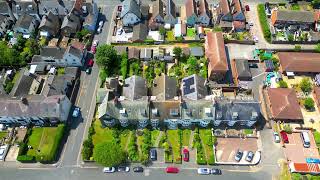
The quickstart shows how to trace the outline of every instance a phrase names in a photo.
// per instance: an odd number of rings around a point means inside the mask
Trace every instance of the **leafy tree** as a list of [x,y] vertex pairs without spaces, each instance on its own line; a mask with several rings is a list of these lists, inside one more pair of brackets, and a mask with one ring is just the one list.
[[282,88],[288,88],[288,85],[285,81],[281,80],[278,82],[279,87]]
[[107,68],[113,68],[112,66],[115,60],[116,62],[117,58],[117,53],[115,49],[110,45],[105,44],[100,46],[97,49],[96,55],[97,63],[99,66],[103,66]]
[[312,0],[312,2],[311,3],[314,8],[316,8],[320,6],[320,0]]
[[289,124],[285,124],[287,125],[284,125],[283,130],[284,128],[284,131],[290,134],[292,133],[292,128]]
[[312,110],[314,107],[314,102],[312,98],[309,97],[304,100],[304,105],[307,110]]
[[176,57],[179,59],[180,58],[182,53],[182,49],[179,47],[174,47],[173,52],[173,53],[175,56]]
[[84,160],[89,160],[92,155],[93,151],[92,153],[93,148],[94,144],[93,146],[92,138],[91,137],[89,138],[83,142],[82,156]]
[[290,42],[294,41],[294,36],[291,34],[289,34],[288,37],[288,41],[290,41]]
[[320,44],[319,42],[316,46],[315,51],[319,53],[320,53]]
[[159,33],[164,36],[166,33],[166,32],[165,28],[161,26],[160,28],[159,26]]
[[188,75],[197,74],[198,68],[197,60],[194,56],[190,56],[187,61],[188,67]]
[[128,70],[128,58],[126,53],[124,53],[123,55],[122,53],[121,59],[121,63],[120,67],[121,66],[120,68],[121,74],[123,77],[124,78],[128,77],[127,76]]
[[299,85],[300,85],[301,90],[305,93],[310,93],[312,89],[312,85],[308,78],[303,78],[300,83]]
[[109,142],[105,142],[97,144],[94,149],[93,153],[93,157],[96,162],[104,166],[115,166],[119,165],[124,162],[125,162],[126,158],[126,154],[121,149],[120,144],[113,141]]
[[76,34],[76,38],[81,39],[85,38],[86,36],[90,34],[90,31],[86,29],[82,29],[82,30],[77,32]]

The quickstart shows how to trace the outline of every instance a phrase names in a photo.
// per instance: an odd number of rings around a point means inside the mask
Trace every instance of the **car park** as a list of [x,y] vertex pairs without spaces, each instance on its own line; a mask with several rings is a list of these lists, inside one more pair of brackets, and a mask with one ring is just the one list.
[[115,172],[115,168],[113,167],[104,167],[103,170],[104,173],[111,173]]
[[289,143],[289,141],[287,133],[285,131],[281,131],[280,133],[283,143]]
[[179,173],[179,169],[176,167],[167,167],[166,170],[167,173]]
[[223,172],[219,169],[211,169],[211,174],[216,175],[221,175],[222,173]]
[[276,132],[273,133],[275,143],[280,143],[280,137],[278,133]]
[[235,160],[239,162],[241,160],[243,155],[243,151],[239,150],[238,150],[235,156]]
[[72,117],[77,118],[79,116],[80,112],[80,108],[79,107],[75,107],[72,114]]
[[251,162],[253,160],[254,154],[252,151],[249,151],[245,159],[246,161]]
[[143,172],[144,171],[143,167],[139,166],[133,168],[133,172]]
[[156,161],[157,159],[157,153],[156,149],[151,149],[150,152],[150,158],[152,161]]
[[197,171],[198,174],[203,175],[209,175],[211,172],[212,171],[208,168],[198,168]]
[[184,148],[183,151],[183,160],[186,162],[190,161],[189,160],[189,153],[188,149]]
[[129,172],[130,170],[131,169],[127,166],[119,166],[117,170],[119,171],[117,172]]

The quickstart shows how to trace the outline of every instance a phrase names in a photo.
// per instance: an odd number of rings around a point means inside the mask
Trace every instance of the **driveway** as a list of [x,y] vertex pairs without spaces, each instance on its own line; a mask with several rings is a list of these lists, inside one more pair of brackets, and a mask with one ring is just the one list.
[[[238,149],[242,150],[243,151],[251,151],[255,152],[258,150],[257,139],[255,138],[249,138],[245,139],[237,138],[217,138],[216,153],[217,161],[226,162],[236,162],[234,158],[235,155]],[[243,159],[244,161],[244,158],[246,154],[244,154]]]
[[320,158],[318,150],[312,133],[310,132],[312,131],[308,131],[308,132],[310,139],[310,146],[309,148],[305,148],[303,147],[303,143],[299,133],[295,132],[297,133],[288,134],[289,142],[287,145],[286,143],[284,149],[285,155],[286,157],[289,162],[301,163],[305,163],[306,162],[306,158],[315,158],[319,159]]

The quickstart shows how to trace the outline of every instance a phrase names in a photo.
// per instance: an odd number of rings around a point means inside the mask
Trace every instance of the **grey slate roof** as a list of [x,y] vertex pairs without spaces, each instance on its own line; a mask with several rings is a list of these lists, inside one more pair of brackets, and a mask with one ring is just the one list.
[[313,23],[314,21],[314,13],[310,11],[296,11],[282,10],[278,10],[277,15],[277,20],[282,21],[291,21],[304,22]]
[[65,1],[59,1],[63,3],[60,4],[58,0],[41,0],[38,6],[39,8],[39,14],[42,15],[46,14],[47,12],[51,11],[55,14],[60,16],[64,16],[71,12],[74,2],[75,1],[69,1],[63,0]]
[[13,96],[21,96],[26,95],[28,94],[32,84],[34,80],[35,79],[30,76],[28,76],[28,73],[26,69],[20,71],[21,74],[19,78],[16,82],[10,94]]
[[190,55],[192,56],[199,57],[203,57],[204,55],[204,51],[202,47],[190,47]]
[[37,4],[33,1],[13,1],[12,6],[12,12],[15,14],[21,15],[26,13],[27,14],[38,14],[38,8]]
[[190,76],[189,76],[182,79],[181,88],[182,93],[182,97],[183,99],[196,100],[203,99],[208,93],[205,84],[205,79],[195,74]]
[[66,53],[68,53],[74,55],[74,56],[80,58],[78,59],[82,59],[83,53],[82,52],[83,50],[77,48],[72,46],[69,46],[66,50],[65,54]]
[[[175,101],[171,100],[173,101],[164,101],[160,102],[154,101],[156,102],[150,102],[150,109],[151,114],[150,115],[150,119],[159,119],[161,122],[161,120],[170,119],[180,119],[181,114],[180,109],[180,101]],[[172,112],[178,112],[173,114]]]
[[[193,119],[212,120],[214,119],[214,115],[215,109],[212,101],[204,100],[192,101],[194,100],[186,100],[188,101],[183,101],[183,103],[181,105],[181,112],[182,117],[181,118],[186,120],[189,119]],[[210,108],[211,110],[211,114],[206,114],[205,112],[205,108]]]
[[235,60],[236,67],[238,75],[238,78],[250,78],[252,77],[251,72],[249,66],[248,60]]
[[34,17],[27,14],[23,14],[25,15],[20,16],[15,25],[15,28],[21,27],[19,28],[29,29],[30,26],[32,22]]
[[60,28],[60,21],[58,16],[53,14],[50,10],[46,15],[43,16],[39,26],[40,31],[41,29],[45,29],[43,30],[48,31],[54,35],[56,35],[58,32]]
[[137,17],[141,18],[141,14],[139,5],[137,4],[136,0],[126,0],[122,2],[122,9],[120,17],[123,18],[126,14],[131,13],[135,14]]
[[163,18],[164,17],[163,8],[164,5],[162,0],[157,0],[153,3],[153,7],[152,11],[153,9],[152,16],[154,17],[158,15],[159,15]]
[[0,14],[6,15],[10,15],[10,8],[6,2],[4,1],[0,1]]
[[147,94],[147,89],[146,80],[143,78],[135,75],[125,79],[123,90],[123,94],[121,95],[125,96],[125,98],[130,100],[132,101],[144,98],[146,98]]
[[63,48],[51,47],[43,47],[40,51],[40,55],[44,57],[53,57],[57,59],[62,59],[65,51],[67,51]]
[[74,34],[75,33],[76,33],[78,29],[79,31],[80,25],[80,18],[72,13],[70,13],[70,14],[64,17],[62,24],[61,29],[68,28],[70,28]]
[[144,24],[144,23],[140,23],[136,25],[133,28],[133,32],[132,41],[144,41],[146,38],[148,34],[148,29],[147,25]]
[[177,81],[175,78],[162,74],[162,75],[155,78],[154,81],[152,89],[152,96],[156,96],[157,101],[164,101],[174,99],[175,96],[177,96]]

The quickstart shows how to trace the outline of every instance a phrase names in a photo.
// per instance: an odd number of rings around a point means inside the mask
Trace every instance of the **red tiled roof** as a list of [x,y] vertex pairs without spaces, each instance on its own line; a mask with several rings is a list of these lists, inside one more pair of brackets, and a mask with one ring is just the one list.
[[245,22],[237,21],[233,21],[233,27],[236,29],[245,29]]
[[242,12],[242,9],[240,0],[232,0],[231,4],[234,8],[234,12],[233,12],[235,15]]
[[209,75],[213,72],[216,71],[222,72],[226,72],[229,70],[227,60],[224,41],[223,36],[221,32],[208,32],[206,37],[205,48],[205,54],[208,59],[209,63],[208,71]]
[[315,73],[320,72],[320,55],[317,53],[310,53],[290,52],[279,52],[278,55],[282,72],[313,72]]
[[208,10],[208,4],[206,0],[199,0],[199,14],[202,15],[207,14],[209,17]]
[[315,98],[317,102],[318,105],[320,105],[320,87],[314,87],[314,92]]
[[302,114],[298,100],[296,96],[296,93],[294,89],[286,88],[269,88],[267,91],[268,96],[270,104],[270,108],[271,112],[273,118],[279,120],[302,120],[303,118]]
[[186,16],[188,17],[192,15],[192,14],[196,14],[197,13],[196,8],[196,4],[195,0],[187,0],[185,5],[186,11]]
[[220,0],[219,7],[220,14],[221,13],[226,14],[230,13],[230,9],[229,2],[228,0]]

